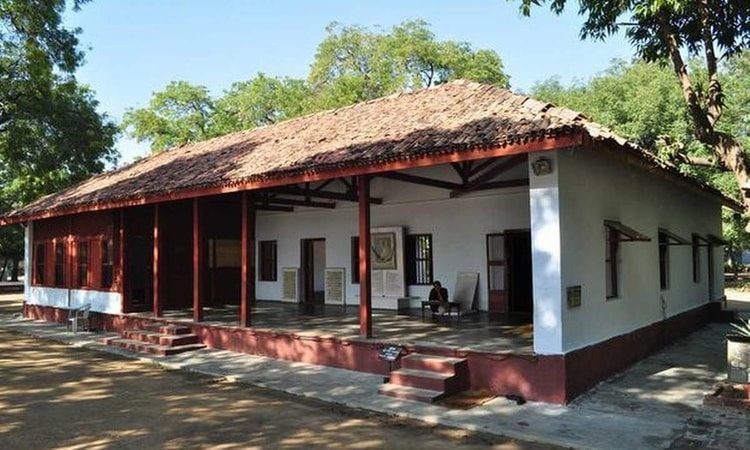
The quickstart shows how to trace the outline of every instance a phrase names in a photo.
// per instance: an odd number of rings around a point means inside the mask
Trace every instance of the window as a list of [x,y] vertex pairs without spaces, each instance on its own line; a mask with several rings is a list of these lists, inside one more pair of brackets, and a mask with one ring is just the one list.
[[242,261],[242,253],[241,240],[235,239],[209,239],[209,268],[240,268]]
[[431,285],[433,281],[432,250],[432,238],[431,234],[416,234],[414,235],[407,235],[405,239],[405,272],[407,285]]
[[606,288],[606,298],[611,299],[619,296],[619,286],[620,288],[618,267],[620,255],[620,244],[624,242],[649,242],[651,239],[647,236],[628,226],[618,221],[610,220],[604,220],[606,234],[605,243],[605,266]]
[[700,236],[694,234],[692,237],[692,253],[693,275],[693,280],[695,283],[699,283],[701,278],[700,267],[700,254],[701,240]]
[[259,281],[277,281],[277,241],[260,241],[259,258],[259,264],[260,268],[259,277]]
[[659,235],[659,262],[660,286],[661,290],[665,290],[669,288],[669,244],[667,235],[660,232]]
[[54,249],[54,286],[65,286],[66,282],[65,277],[65,258],[66,260],[65,243],[63,242],[55,242]]
[[351,284],[359,284],[360,280],[359,269],[359,240],[358,236],[353,236],[355,237],[351,237],[351,258],[350,256],[351,264]]
[[660,284],[661,289],[664,290],[669,289],[670,282],[669,255],[669,247],[673,245],[689,245],[691,242],[664,228],[660,228],[658,233],[659,245]]
[[619,235],[618,231],[610,227],[606,227],[605,261],[606,283],[606,298],[615,298],[619,295],[618,276]]
[[89,241],[81,241],[77,243],[77,251],[76,255],[77,259],[77,287],[84,287],[89,285]]
[[34,284],[41,285],[45,284],[47,267],[46,263],[47,259],[47,244],[43,243],[39,243],[35,245],[34,260]]
[[105,239],[101,241],[101,288],[111,288],[113,284],[113,270],[114,266],[113,243],[112,239]]

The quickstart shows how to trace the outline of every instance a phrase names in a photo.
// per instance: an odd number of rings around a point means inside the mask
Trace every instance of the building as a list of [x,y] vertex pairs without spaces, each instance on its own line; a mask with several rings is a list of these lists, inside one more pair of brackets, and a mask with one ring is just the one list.
[[[667,343],[705,323],[723,295],[721,207],[739,205],[577,113],[488,85],[459,81],[429,89],[401,94],[172,149],[87,181],[0,216],[0,223],[26,225],[26,316],[62,321],[68,308],[90,303],[101,328],[118,330],[152,321],[170,321],[169,311],[188,310],[187,322],[208,346],[378,373],[389,370],[376,356],[383,343],[401,344],[407,352],[434,352],[467,358],[470,386],[561,404]],[[458,335],[474,310],[491,329],[495,319],[512,316],[526,321],[533,332],[533,348],[493,345],[406,341],[373,327],[373,310],[394,316],[401,310],[419,307],[435,278],[449,287],[459,279],[463,317],[449,324]],[[293,303],[336,305],[358,309],[358,336],[343,336],[333,331],[303,333],[256,327],[256,304]],[[228,304],[237,305],[233,325],[206,321],[206,309]]]

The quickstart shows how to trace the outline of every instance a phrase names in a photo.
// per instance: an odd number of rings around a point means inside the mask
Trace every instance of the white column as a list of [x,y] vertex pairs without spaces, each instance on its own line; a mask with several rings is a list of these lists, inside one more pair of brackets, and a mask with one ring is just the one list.
[[[563,303],[561,269],[560,199],[559,194],[558,161],[556,152],[529,153],[530,220],[531,226],[533,291],[534,305],[534,351],[539,354],[563,354],[563,326],[562,307]],[[551,173],[536,175],[533,166],[540,158],[546,158],[551,163]]]

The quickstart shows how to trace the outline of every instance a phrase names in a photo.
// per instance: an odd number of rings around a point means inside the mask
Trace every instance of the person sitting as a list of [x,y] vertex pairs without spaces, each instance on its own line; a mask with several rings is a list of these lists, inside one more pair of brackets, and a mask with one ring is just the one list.
[[448,292],[446,288],[442,287],[441,282],[437,280],[433,282],[433,287],[430,292],[428,298],[432,312],[435,314],[439,312],[441,307],[445,311],[448,305]]

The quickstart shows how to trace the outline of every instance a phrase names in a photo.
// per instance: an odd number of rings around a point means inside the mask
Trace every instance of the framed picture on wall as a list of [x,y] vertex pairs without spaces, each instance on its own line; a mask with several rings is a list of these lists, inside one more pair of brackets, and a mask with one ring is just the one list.
[[392,232],[387,233],[373,233],[371,236],[371,264],[373,270],[392,270],[397,268],[396,247],[396,235]]

